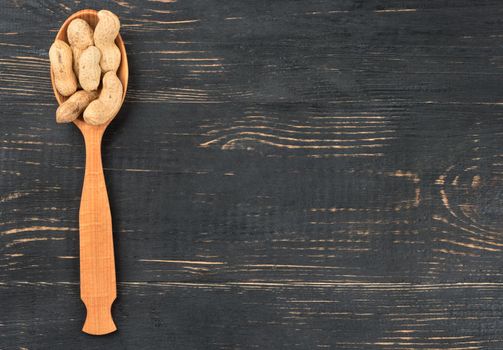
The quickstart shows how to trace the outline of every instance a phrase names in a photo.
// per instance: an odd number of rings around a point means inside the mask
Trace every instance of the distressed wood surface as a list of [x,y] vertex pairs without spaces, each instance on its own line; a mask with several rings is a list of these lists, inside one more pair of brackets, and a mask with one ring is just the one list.
[[102,8],[102,1],[59,1],[7,0],[2,2],[0,33],[0,349],[450,349],[503,349],[503,137],[503,25],[501,1],[327,0],[301,1],[129,0],[106,3],[121,18],[130,62],[130,85],[124,107],[104,137],[103,159],[113,216],[118,292],[113,312],[119,331],[101,339],[80,333],[85,311],[79,299],[78,240],[78,212],[84,167],[84,140],[73,125],[56,125],[54,115],[57,104],[51,90],[47,50],[63,20],[81,8]]

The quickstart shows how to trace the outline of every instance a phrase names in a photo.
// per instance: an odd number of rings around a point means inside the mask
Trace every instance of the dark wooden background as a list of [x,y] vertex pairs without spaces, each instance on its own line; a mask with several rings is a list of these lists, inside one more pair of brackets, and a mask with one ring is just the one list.
[[[2,0],[0,24],[0,349],[456,349],[503,349],[503,45],[503,3],[498,0],[312,0],[186,0],[62,1]],[[130,83],[125,105],[106,135],[102,152],[114,221],[118,292],[113,312],[119,331],[106,337],[94,337],[80,333],[85,311],[79,299],[78,210],[84,163],[83,141],[75,126],[55,124],[56,103],[50,86],[48,49],[60,25],[73,11],[105,7],[119,14],[130,60]]]

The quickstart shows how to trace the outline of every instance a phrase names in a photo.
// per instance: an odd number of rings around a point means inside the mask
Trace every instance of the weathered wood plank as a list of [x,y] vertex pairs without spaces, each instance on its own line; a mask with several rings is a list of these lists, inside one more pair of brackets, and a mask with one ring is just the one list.
[[501,77],[503,57],[501,22],[502,7],[499,1],[285,1],[126,1],[110,3],[110,9],[120,15],[130,60],[130,87],[125,106],[106,134],[103,155],[114,222],[119,296],[113,310],[120,332],[100,339],[79,334],[85,310],[78,299],[78,209],[83,172],[84,150],[81,137],[75,127],[54,124],[56,104],[51,92],[47,50],[62,21],[77,9],[102,7],[101,1],[26,1],[4,1],[0,26],[0,294],[0,349],[76,348],[101,349],[173,348],[178,349],[500,349],[503,345],[501,296],[503,292],[501,253],[503,246]]

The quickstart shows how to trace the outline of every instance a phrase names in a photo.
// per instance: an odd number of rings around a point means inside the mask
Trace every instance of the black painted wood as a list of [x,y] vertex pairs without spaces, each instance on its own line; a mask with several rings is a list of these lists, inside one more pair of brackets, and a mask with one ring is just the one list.
[[107,2],[108,8],[120,16],[130,62],[130,87],[124,107],[105,136],[103,156],[113,214],[119,295],[112,312],[120,331],[103,338],[80,333],[85,311],[79,300],[78,271],[78,210],[85,154],[81,136],[73,125],[56,125],[47,51],[60,24],[72,13],[83,8],[103,8],[103,1],[3,1],[0,12],[0,349],[501,349],[503,345],[503,284],[501,252],[503,248],[503,126],[501,77],[503,73],[503,7],[501,1],[384,1],[380,0],[250,1],[179,0]]

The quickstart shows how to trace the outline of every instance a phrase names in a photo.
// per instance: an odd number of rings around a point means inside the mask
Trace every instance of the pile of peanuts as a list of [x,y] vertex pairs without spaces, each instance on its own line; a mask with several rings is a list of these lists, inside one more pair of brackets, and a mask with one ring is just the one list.
[[[52,45],[49,51],[49,55],[56,89],[62,96],[70,97],[57,109],[56,118],[57,123],[66,123],[74,121],[83,113],[84,121],[92,125],[98,125],[106,123],[116,115],[122,104],[123,90],[122,84],[116,73],[121,61],[121,53],[115,42],[120,29],[120,22],[118,17],[110,11],[102,10],[98,12],[98,22],[94,31],[84,19],[75,19],[68,25],[67,34],[69,44],[61,40],[56,40]],[[102,80],[101,92],[97,91]]]

